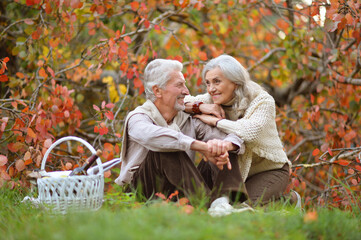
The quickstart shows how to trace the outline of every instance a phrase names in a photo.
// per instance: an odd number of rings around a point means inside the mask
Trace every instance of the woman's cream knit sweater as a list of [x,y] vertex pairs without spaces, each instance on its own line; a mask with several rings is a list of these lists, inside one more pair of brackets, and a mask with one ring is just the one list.
[[[239,157],[241,174],[244,182],[247,178],[247,177],[263,171],[282,168],[285,163],[288,163],[291,168],[291,163],[288,159],[282,145],[277,129],[275,118],[276,115],[275,102],[272,96],[263,90],[252,101],[242,117],[233,110],[231,106],[225,106],[223,107],[226,113],[226,118],[217,122],[217,127],[226,133],[233,133],[237,135],[245,141],[246,149],[245,153]],[[185,102],[201,101],[205,103],[212,103],[211,96],[207,93],[195,97],[189,96],[186,97]]]

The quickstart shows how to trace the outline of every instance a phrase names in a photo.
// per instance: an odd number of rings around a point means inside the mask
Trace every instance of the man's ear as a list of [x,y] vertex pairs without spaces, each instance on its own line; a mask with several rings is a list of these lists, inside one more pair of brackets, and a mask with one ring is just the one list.
[[162,95],[162,93],[161,88],[160,88],[156,85],[155,84],[152,88],[154,94],[156,98],[160,98]]

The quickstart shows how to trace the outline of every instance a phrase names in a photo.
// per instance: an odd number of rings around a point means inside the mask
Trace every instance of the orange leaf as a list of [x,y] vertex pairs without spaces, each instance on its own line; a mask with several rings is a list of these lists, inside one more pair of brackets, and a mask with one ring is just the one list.
[[35,139],[37,136],[31,128],[28,128],[27,131],[27,135],[30,137]]
[[178,202],[180,206],[183,206],[187,204],[188,202],[189,204],[189,200],[187,198],[183,197],[181,198],[180,198]]
[[166,198],[164,194],[160,193],[155,193],[155,195],[163,200],[166,200]]
[[31,164],[33,162],[31,158],[27,160],[25,160],[24,164],[27,165]]
[[350,13],[347,13],[345,17],[347,21],[348,26],[349,25],[352,25],[354,22],[354,20]]
[[17,152],[22,149],[24,145],[22,145],[24,144],[20,142],[16,142],[14,143],[9,143],[7,146],[7,147],[10,151],[15,153],[16,152]]
[[133,11],[137,11],[139,7],[139,2],[134,1],[130,3],[131,7]]
[[200,53],[199,51],[199,56],[200,60],[205,61],[208,59],[207,56],[207,54],[205,52],[201,51]]
[[27,151],[24,156],[24,159],[25,161],[31,158],[31,153],[28,151]]
[[39,71],[39,75],[42,77],[47,78],[48,76],[46,73],[45,69],[43,68],[42,67]]
[[9,61],[9,57],[5,57],[2,61],[6,63]]
[[190,214],[194,211],[194,207],[190,205],[185,205],[182,209],[183,212],[187,214]]
[[304,222],[312,222],[317,220],[318,216],[318,215],[316,211],[311,211],[313,212],[307,212],[304,216]]

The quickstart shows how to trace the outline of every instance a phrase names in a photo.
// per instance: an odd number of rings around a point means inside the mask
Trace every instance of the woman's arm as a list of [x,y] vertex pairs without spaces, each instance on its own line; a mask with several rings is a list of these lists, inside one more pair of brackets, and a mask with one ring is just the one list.
[[266,99],[261,101],[254,107],[253,111],[250,116],[246,118],[242,118],[235,121],[223,119],[217,122],[217,128],[218,128],[226,133],[233,133],[240,137],[246,142],[252,142],[258,140],[259,136],[261,132],[267,125],[271,121],[275,121],[275,102],[268,99]]
[[[213,104],[208,93],[204,94],[203,94],[195,96],[191,96],[189,95],[185,97],[185,112],[192,114],[197,113],[199,113],[199,112],[194,112],[194,104],[197,102],[198,107],[200,112],[201,113],[206,114],[213,115],[219,118],[225,118],[225,113],[221,106],[216,104]],[[199,102],[203,102],[200,105]]]

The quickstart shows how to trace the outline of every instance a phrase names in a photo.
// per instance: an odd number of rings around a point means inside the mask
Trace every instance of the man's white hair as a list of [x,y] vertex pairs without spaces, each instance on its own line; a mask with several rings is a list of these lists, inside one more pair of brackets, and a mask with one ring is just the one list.
[[154,95],[152,87],[156,85],[160,88],[164,89],[167,83],[171,78],[172,73],[177,72],[181,72],[183,68],[183,64],[176,60],[162,59],[155,59],[149,63],[145,69],[144,74],[143,80],[146,96],[146,98],[154,102],[156,99],[155,95]]

